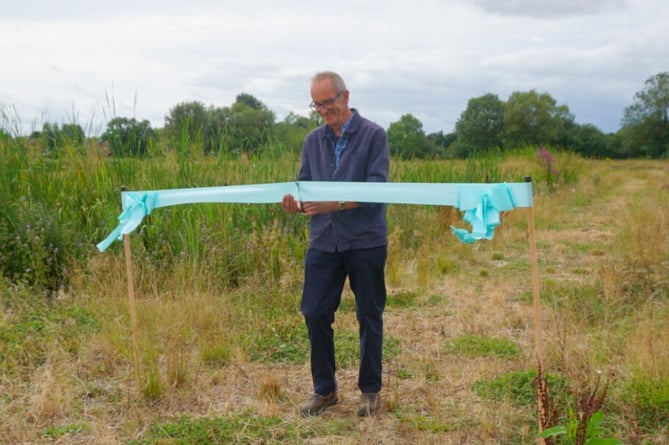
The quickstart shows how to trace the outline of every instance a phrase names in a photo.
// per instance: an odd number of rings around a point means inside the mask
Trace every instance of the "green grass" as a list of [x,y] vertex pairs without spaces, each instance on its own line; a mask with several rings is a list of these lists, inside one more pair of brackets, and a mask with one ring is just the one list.
[[467,334],[454,338],[448,341],[444,349],[448,353],[455,353],[464,354],[470,356],[485,356],[509,358],[515,357],[521,353],[521,349],[516,343],[504,338],[496,338],[478,335]]
[[410,428],[431,433],[443,433],[455,429],[454,426],[444,421],[425,414],[412,409],[397,409],[393,412],[399,421],[405,424]]
[[11,376],[25,368],[32,368],[43,364],[47,358],[49,350],[55,342],[64,350],[74,356],[78,353],[81,342],[85,336],[99,332],[101,327],[100,319],[89,308],[73,303],[61,304],[49,301],[40,296],[31,296],[28,292],[24,291],[19,294],[4,298],[6,312],[0,320],[0,371]]
[[352,431],[351,422],[333,420],[326,422],[305,422],[299,419],[288,422],[283,421],[281,417],[275,416],[262,416],[250,411],[241,411],[222,416],[204,417],[181,416],[175,419],[159,419],[150,426],[147,431],[141,438],[130,441],[128,445],[191,444],[243,444],[258,443],[269,444],[302,443],[310,439],[325,435],[342,436],[350,435]]
[[[252,348],[250,354],[251,359],[267,363],[302,364],[308,362],[309,343],[305,326],[301,322],[300,318],[297,322],[278,328],[275,324],[263,334],[255,336],[251,339]],[[335,345],[338,367],[346,369],[357,366],[359,359],[359,339],[357,331],[341,329],[335,329]],[[384,358],[388,360],[394,357],[400,353],[399,340],[389,335],[384,335]]]
[[419,295],[418,291],[412,291],[405,290],[392,293],[387,297],[387,306],[390,307],[402,308],[403,307],[410,307],[416,305],[416,302]]
[[252,360],[257,360],[266,363],[276,362],[278,363],[295,364],[304,363],[308,360],[309,342],[306,330],[301,318],[297,317],[292,321],[281,325],[276,323],[268,324],[266,329],[262,329],[257,335],[253,337],[250,355]]
[[[537,399],[535,382],[537,377],[537,372],[534,370],[516,371],[504,373],[490,380],[478,380],[472,386],[472,391],[480,397],[491,400],[510,403],[519,406],[529,406],[535,404]],[[548,386],[555,398],[564,398],[567,382],[565,378],[556,374],[550,374],[546,377]]]
[[656,379],[638,376],[626,384],[623,389],[627,400],[631,401],[631,405],[638,414],[639,426],[646,431],[653,431],[667,429],[666,421],[669,417],[669,380],[665,379]]
[[55,426],[52,426],[45,429],[43,435],[44,438],[52,440],[56,440],[61,438],[66,435],[74,436],[87,430],[90,427],[85,423],[77,423],[75,424],[71,424]]

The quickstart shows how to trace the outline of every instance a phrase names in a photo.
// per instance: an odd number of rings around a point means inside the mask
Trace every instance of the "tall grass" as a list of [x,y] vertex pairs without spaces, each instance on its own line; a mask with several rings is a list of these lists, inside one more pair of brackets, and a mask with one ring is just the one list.
[[[307,340],[299,310],[302,263],[307,240],[307,218],[285,215],[278,205],[192,205],[158,209],[130,236],[137,295],[140,360],[139,383],[134,381],[123,245],[115,242],[103,255],[93,247],[117,224],[121,186],[137,190],[293,181],[299,160],[297,153],[274,153],[270,156],[207,157],[188,150],[157,152],[145,159],[109,158],[96,144],[66,148],[57,159],[46,156],[26,139],[0,140],[0,236],[3,273],[0,295],[4,311],[0,320],[1,397],[0,432],[11,442],[28,442],[60,434],[104,442],[126,442],[145,433],[146,443],[159,443],[158,431],[174,428],[193,439],[192,424],[211,428],[243,414],[265,420],[277,415],[288,428],[285,443],[297,443],[315,435],[331,437],[333,442],[372,437],[365,427],[340,414],[305,424],[293,417],[295,400],[308,391]],[[552,152],[559,175],[550,184],[541,180],[544,167],[536,159],[536,147],[459,161],[393,161],[392,182],[521,182],[526,175],[533,176],[546,326],[547,371],[558,374],[566,393],[578,394],[599,370],[612,376],[605,406],[607,429],[629,441],[664,443],[669,363],[667,352],[668,262],[666,165],[660,161],[590,162],[564,152]],[[530,315],[526,212],[521,209],[505,214],[493,240],[469,246],[455,241],[448,227],[462,224],[460,213],[449,208],[395,204],[388,207],[390,247],[387,271],[389,294],[386,370],[389,440],[437,442],[444,438],[474,443],[523,443],[536,440],[533,405],[504,398],[529,388],[510,388],[516,375],[529,376],[534,365]],[[337,343],[344,386],[354,380],[357,351],[352,294],[347,289],[337,320]],[[184,413],[212,417],[210,422],[160,421],[155,412],[169,416]],[[266,441],[277,429],[260,425],[248,436]],[[113,432],[105,428],[112,420],[123,425]],[[490,353],[500,345],[512,353]],[[485,387],[494,398],[471,389]]]

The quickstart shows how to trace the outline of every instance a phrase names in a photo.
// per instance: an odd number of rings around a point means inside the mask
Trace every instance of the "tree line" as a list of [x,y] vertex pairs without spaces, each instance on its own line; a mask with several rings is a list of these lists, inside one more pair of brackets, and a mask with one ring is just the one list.
[[[465,158],[490,150],[503,150],[528,146],[547,146],[560,148],[593,158],[669,158],[669,72],[662,72],[648,78],[643,88],[635,94],[633,104],[625,108],[619,132],[606,134],[592,124],[577,124],[567,105],[558,103],[550,94],[535,91],[513,92],[505,102],[492,92],[469,100],[466,108],[458,118],[453,133],[426,133],[420,120],[411,114],[403,114],[399,120],[390,124],[387,131],[391,155],[401,158]],[[259,154],[268,150],[299,150],[304,136],[320,124],[320,117],[313,111],[308,117],[290,113],[280,122],[266,105],[250,94],[240,93],[232,105],[223,107],[207,106],[198,101],[181,102],[170,109],[163,128],[153,130],[148,120],[120,117],[111,118],[99,139],[108,146],[111,154],[118,156],[145,156],[161,148],[174,149],[183,155],[199,149],[206,155],[227,154]],[[78,124],[58,124],[45,123],[41,131],[34,131],[29,138],[41,141],[45,150],[55,156],[67,144],[83,144],[84,132]]]

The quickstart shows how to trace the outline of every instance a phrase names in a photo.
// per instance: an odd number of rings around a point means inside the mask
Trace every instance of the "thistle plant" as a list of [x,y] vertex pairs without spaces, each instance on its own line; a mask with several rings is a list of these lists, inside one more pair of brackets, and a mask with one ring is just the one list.
[[544,147],[540,147],[537,154],[537,159],[540,165],[542,166],[544,179],[546,181],[546,185],[551,189],[557,179],[559,173],[555,165],[556,162],[549,150],[545,149]]

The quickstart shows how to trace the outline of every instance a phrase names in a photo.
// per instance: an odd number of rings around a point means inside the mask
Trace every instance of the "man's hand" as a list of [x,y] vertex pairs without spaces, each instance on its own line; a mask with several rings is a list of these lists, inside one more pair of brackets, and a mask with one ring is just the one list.
[[315,201],[311,202],[301,202],[302,210],[305,214],[309,216],[313,216],[319,214],[334,212],[339,210],[338,203],[337,201]]
[[282,207],[286,212],[291,213],[303,212],[302,204],[299,200],[298,202],[292,195],[288,194],[282,198]]
[[311,201],[307,202],[297,201],[292,195],[288,194],[282,198],[282,208],[289,213],[297,213],[299,212],[304,213],[308,216],[312,216],[320,214],[339,211],[339,205],[337,201]]

